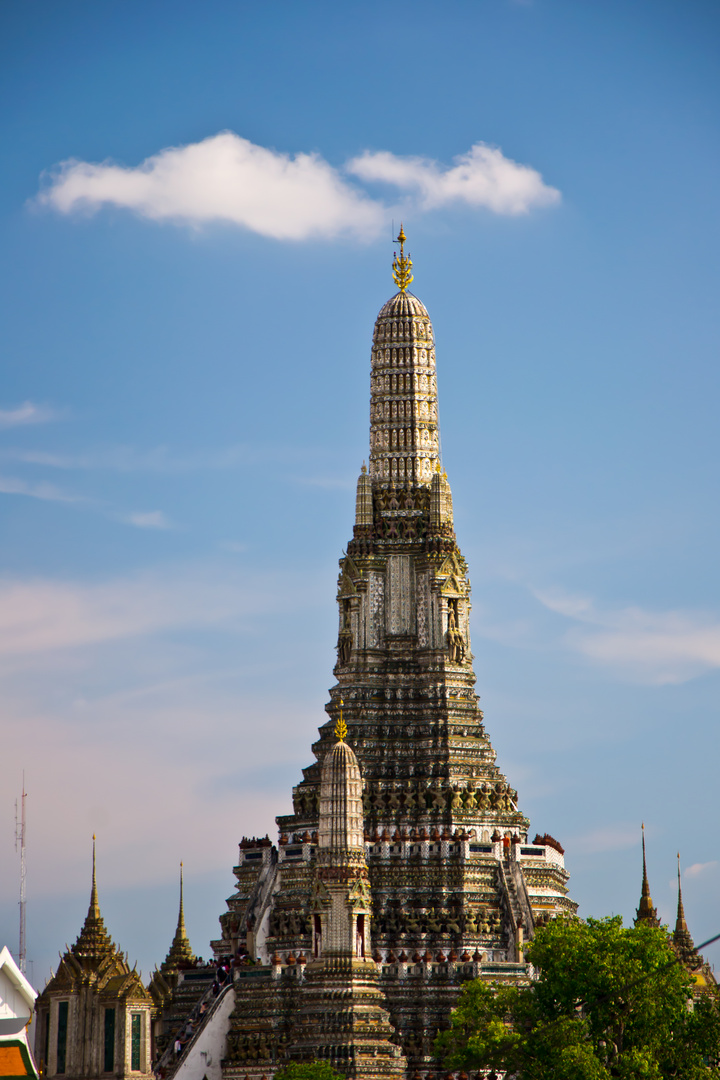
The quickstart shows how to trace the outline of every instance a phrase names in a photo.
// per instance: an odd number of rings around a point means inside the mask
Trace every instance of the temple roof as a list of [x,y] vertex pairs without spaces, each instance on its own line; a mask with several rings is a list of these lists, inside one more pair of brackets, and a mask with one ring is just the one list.
[[91,894],[88,912],[82,929],[75,943],[70,950],[75,957],[86,965],[95,966],[101,961],[114,956],[118,952],[106,929],[99,907],[96,882],[96,839],[93,835],[93,861]]
[[161,965],[161,971],[165,973],[194,965],[197,959],[192,951],[186,930],[184,918],[183,887],[183,864],[180,863],[180,897],[178,921],[174,938],[165,960]]
[[660,927],[660,922],[657,912],[657,909],[653,906],[649,888],[646,865],[646,861],[644,823],[642,829],[643,873],[641,896],[640,903],[636,913],[635,926],[643,923],[655,927]]

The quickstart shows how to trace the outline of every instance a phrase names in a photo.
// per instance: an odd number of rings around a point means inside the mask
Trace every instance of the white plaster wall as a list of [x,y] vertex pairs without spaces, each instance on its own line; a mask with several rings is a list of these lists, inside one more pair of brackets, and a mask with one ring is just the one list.
[[225,1056],[227,1036],[230,1024],[230,1018],[235,1006],[235,991],[226,994],[213,1016],[208,1020],[175,1075],[174,1080],[201,1080],[205,1076],[210,1080],[222,1080],[221,1060]]

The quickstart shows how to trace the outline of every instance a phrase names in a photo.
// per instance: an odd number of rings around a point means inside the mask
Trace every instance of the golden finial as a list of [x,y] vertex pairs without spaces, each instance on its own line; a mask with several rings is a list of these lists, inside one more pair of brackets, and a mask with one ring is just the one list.
[[412,261],[410,257],[404,255],[404,245],[406,238],[401,222],[401,226],[397,241],[400,245],[400,257],[398,258],[396,252],[393,263],[392,276],[399,289],[404,292],[408,286],[414,279],[412,272]]
[[344,702],[342,698],[340,700],[340,714],[335,726],[334,732],[339,742],[343,742],[347,735],[347,726],[343,718],[342,709]]

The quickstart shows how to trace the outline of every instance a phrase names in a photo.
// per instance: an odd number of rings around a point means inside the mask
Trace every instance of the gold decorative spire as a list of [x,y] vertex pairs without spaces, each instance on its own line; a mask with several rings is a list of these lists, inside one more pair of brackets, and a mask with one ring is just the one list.
[[180,862],[180,896],[178,922],[174,938],[166,958],[161,967],[163,973],[189,967],[195,964],[196,958],[192,951],[186,930],[184,915],[183,884],[183,863]]
[[76,943],[71,948],[72,953],[80,960],[95,962],[114,955],[116,951],[115,947],[105,927],[99,906],[96,881],[96,836],[93,834],[93,854],[92,881],[90,902],[85,922]]
[[646,865],[646,858],[644,824],[643,822],[642,828],[643,872],[641,898],[640,903],[636,913],[635,925],[642,923],[655,927],[660,927],[660,921],[658,917],[657,910],[653,905],[649,887]]
[[400,245],[400,257],[398,258],[396,252],[393,264],[392,275],[394,280],[401,292],[405,292],[406,288],[414,279],[412,272],[412,259],[404,254],[404,245],[406,238],[401,222],[401,226],[397,241]]
[[340,700],[340,714],[335,726],[334,732],[339,742],[343,742],[347,735],[347,726],[343,718],[342,709],[344,702],[342,698]]

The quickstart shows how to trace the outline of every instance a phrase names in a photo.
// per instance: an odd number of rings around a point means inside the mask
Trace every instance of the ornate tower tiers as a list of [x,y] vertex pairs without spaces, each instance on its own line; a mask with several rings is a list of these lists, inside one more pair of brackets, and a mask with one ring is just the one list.
[[362,777],[356,756],[344,740],[345,726],[341,719],[336,727],[337,743],[328,751],[322,766],[319,836],[312,897],[313,937],[313,957],[305,969],[304,990],[289,1054],[299,1060],[316,1058],[322,1045],[322,1056],[355,1078],[403,1080],[406,1063],[393,1039],[395,1032],[390,1024],[385,1000],[379,985],[379,968],[370,957],[370,925],[372,906],[363,837],[362,810]]
[[451,488],[441,464],[433,329],[425,306],[406,290],[413,277],[400,230],[400,254],[392,267],[399,290],[382,308],[375,323],[371,355],[370,460],[358,479],[354,533],[340,562],[338,655],[326,722],[313,748],[316,758],[293,793],[294,814],[278,818],[280,838],[277,864],[260,845],[251,852],[246,840],[237,874],[240,887],[223,919],[223,940],[213,944],[219,953],[238,947],[252,922],[256,951],[282,964],[314,950],[312,896],[315,866],[324,860],[325,832],[320,766],[334,745],[332,730],[342,714],[363,774],[364,843],[373,903],[373,949],[394,1027],[411,1069],[430,1067],[432,1040],[455,1002],[460,979],[484,973],[493,980],[524,978],[523,943],[540,920],[577,907],[568,897],[562,847],[547,834],[528,842],[528,821],[519,808],[516,792],[498,768],[476,696],[469,627],[470,591],[467,567],[454,534]]

